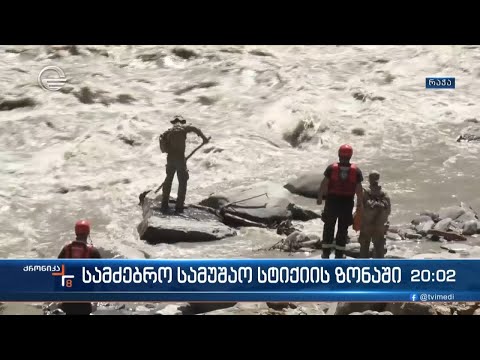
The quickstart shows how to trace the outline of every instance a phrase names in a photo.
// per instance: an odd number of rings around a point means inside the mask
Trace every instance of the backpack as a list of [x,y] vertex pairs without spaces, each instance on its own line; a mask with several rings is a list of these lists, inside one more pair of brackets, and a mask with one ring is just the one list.
[[159,139],[160,149],[162,153],[168,153],[172,151],[178,145],[183,142],[184,143],[186,139],[186,134],[184,128],[181,126],[174,126],[166,131],[160,135]]
[[160,149],[162,153],[168,153],[168,141],[167,137],[168,135],[168,131],[167,131],[160,135],[159,139]]

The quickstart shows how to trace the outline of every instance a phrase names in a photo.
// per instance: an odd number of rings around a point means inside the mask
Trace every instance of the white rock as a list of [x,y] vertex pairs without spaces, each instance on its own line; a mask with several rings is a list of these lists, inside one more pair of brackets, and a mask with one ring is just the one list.
[[183,315],[182,311],[178,308],[182,307],[178,305],[168,304],[164,309],[156,311],[156,314],[159,315]]

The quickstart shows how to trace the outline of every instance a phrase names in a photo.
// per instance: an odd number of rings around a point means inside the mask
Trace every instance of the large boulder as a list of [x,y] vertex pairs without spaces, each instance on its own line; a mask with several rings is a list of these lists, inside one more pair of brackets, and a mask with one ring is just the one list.
[[236,235],[236,231],[222,223],[216,215],[206,210],[187,206],[183,214],[175,214],[172,210],[165,213],[160,211],[159,204],[147,199],[143,204],[143,221],[138,225],[137,229],[141,239],[151,244],[187,242],[208,242],[222,239]]
[[463,229],[462,234],[468,236],[476,234],[477,230],[477,221],[475,220],[469,220],[463,224]]
[[388,303],[384,311],[388,311],[395,315],[436,315],[437,313],[432,303],[428,303],[416,302],[409,303]]
[[472,211],[469,211],[465,213],[455,220],[458,222],[463,223],[473,220],[478,221],[478,217],[476,213]]
[[434,226],[435,225],[434,221],[430,219],[430,220],[423,222],[417,225],[416,226],[415,231],[416,229],[417,233],[423,236],[426,236],[429,230],[431,230]]
[[434,227],[434,230],[443,231],[447,231],[452,221],[452,219],[448,217],[446,218],[445,218],[436,223]]
[[431,221],[432,219],[432,217],[428,215],[424,214],[423,214],[415,217],[411,222],[412,224],[416,226],[425,222]]
[[445,207],[439,210],[439,216],[440,220],[447,219],[445,218],[450,218],[451,220],[455,220],[467,212],[466,211],[462,206],[451,206],[449,207]]
[[321,216],[313,212],[304,210],[293,204],[290,192],[280,185],[269,181],[233,188],[223,193],[214,194],[201,201],[199,205],[219,210],[226,214],[258,223],[270,225],[276,223],[289,219],[304,221]]
[[317,198],[320,185],[323,178],[323,172],[309,172],[301,175],[290,181],[283,187],[292,193],[295,194],[310,198]]
[[387,311],[381,312],[369,310],[362,312],[358,312],[350,313],[349,315],[384,315],[393,315],[392,313]]
[[223,309],[231,308],[237,304],[236,302],[212,302],[214,303],[206,302],[191,302],[193,303],[189,303],[189,310],[190,310],[192,314],[199,314],[206,313],[218,310]]
[[467,240],[466,237],[455,232],[442,231],[433,229],[428,231],[429,236],[430,235],[434,235],[439,237],[443,237],[445,240],[450,241],[463,241]]
[[457,139],[457,142],[480,142],[480,125],[474,124],[464,129]]
[[358,312],[362,313],[369,310],[380,312],[385,311],[386,303],[366,303],[354,302],[350,303],[346,302],[339,302],[336,307],[334,315],[348,315],[354,313],[358,313]]

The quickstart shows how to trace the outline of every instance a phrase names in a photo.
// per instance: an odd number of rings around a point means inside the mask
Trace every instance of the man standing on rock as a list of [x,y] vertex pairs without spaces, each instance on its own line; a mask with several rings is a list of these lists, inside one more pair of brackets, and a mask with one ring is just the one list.
[[389,216],[391,212],[391,202],[387,193],[383,191],[381,186],[379,186],[380,174],[376,171],[372,171],[369,175],[369,188],[364,190],[363,205],[363,209],[360,232],[359,238],[359,242],[361,246],[360,251],[360,258],[369,258],[369,253],[370,243],[373,242],[374,248],[374,258],[384,258],[385,250],[385,232]]
[[176,172],[179,183],[176,204],[176,212],[179,213],[183,212],[187,188],[187,182],[189,178],[185,155],[187,134],[193,132],[203,139],[204,144],[208,143],[209,139],[205,136],[201,130],[191,125],[186,125],[186,121],[180,116],[175,116],[171,123],[174,125],[159,137],[160,148],[163,153],[167,153],[166,176],[163,186],[163,190],[161,206],[162,211],[168,211],[170,195],[173,179]]
[[[324,178],[320,186],[317,202],[318,206],[322,204],[324,197],[326,201],[322,218],[324,222],[324,226],[322,244],[323,253],[321,258],[329,258],[333,248],[335,248],[335,258],[343,258],[348,234],[348,227],[353,224],[353,211],[355,194],[357,197],[357,211],[361,212],[363,204],[363,189],[361,184],[363,180],[363,174],[355,164],[349,162],[353,154],[353,148],[349,145],[342,145],[338,150],[339,161],[328,166],[324,173]],[[333,244],[337,219],[337,232],[335,240],[335,245]]]

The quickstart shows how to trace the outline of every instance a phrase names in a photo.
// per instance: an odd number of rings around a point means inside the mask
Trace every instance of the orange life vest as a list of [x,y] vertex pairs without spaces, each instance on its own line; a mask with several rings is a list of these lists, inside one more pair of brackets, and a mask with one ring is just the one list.
[[351,163],[348,175],[345,180],[340,178],[340,167],[339,163],[333,163],[332,173],[330,179],[329,178],[328,193],[331,194],[341,196],[354,196],[356,188],[357,182],[357,166]]
[[72,241],[70,244],[66,245],[65,250],[65,258],[90,258],[93,248],[92,246],[80,241]]

